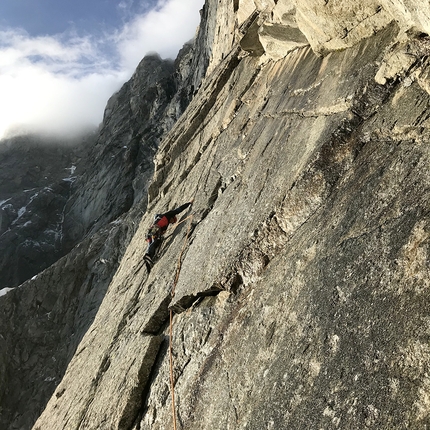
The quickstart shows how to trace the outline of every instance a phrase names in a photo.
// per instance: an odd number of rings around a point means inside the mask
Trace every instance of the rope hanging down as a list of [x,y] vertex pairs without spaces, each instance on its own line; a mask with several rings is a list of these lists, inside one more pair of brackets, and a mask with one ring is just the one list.
[[[169,338],[169,353],[170,375],[170,384],[172,404],[173,430],[176,430],[176,415],[175,396],[174,387],[173,364],[172,340],[173,324],[173,311],[174,310],[170,309],[170,315]],[[172,288],[171,295],[173,299],[180,272],[181,271],[182,257],[183,253],[188,242],[189,234],[190,234],[193,215],[190,215],[179,223],[178,225],[185,221],[189,219],[188,229],[180,254],[178,258],[176,272]]]

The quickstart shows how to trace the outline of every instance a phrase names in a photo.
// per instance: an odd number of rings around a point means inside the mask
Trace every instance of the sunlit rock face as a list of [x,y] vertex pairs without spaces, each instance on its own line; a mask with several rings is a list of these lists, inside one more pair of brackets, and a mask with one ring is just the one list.
[[[430,358],[428,343],[430,222],[429,79],[427,4],[365,1],[358,4],[341,2],[208,1],[203,9],[199,36],[181,62],[186,72],[172,100],[188,88],[188,104],[160,134],[149,183],[140,175],[146,196],[113,221],[102,204],[97,211],[105,221],[88,222],[87,237],[56,264],[22,286],[0,297],[2,307],[0,365],[2,424],[33,425],[35,429],[163,429],[177,427],[189,429],[316,429],[325,428],[422,429],[430,420],[429,388]],[[193,205],[168,232],[150,274],[143,261],[146,233],[155,215],[193,199]],[[135,107],[137,86],[123,99],[117,96],[107,106],[120,110]],[[40,393],[43,401],[31,403],[31,420],[13,408]],[[94,194],[82,181],[81,207]],[[176,402],[173,414],[169,378],[173,377]],[[167,344],[170,331],[169,308],[172,312],[172,355]],[[127,173],[132,157],[118,163]],[[95,173],[90,185],[102,188]],[[24,387],[24,378],[32,387],[14,391],[11,387]],[[156,105],[138,108],[157,113]],[[108,170],[103,160],[99,172]],[[17,377],[18,365],[25,371]]]
[[346,49],[371,36],[394,21],[399,27],[397,35],[394,39],[402,40],[408,38],[408,34],[430,33],[430,4],[416,0],[403,1],[395,0],[374,1],[370,0],[361,2],[338,0],[328,0],[324,1],[314,0],[301,1],[297,0],[238,0],[239,8],[248,11],[253,8],[258,11],[258,24],[255,28],[256,38],[260,44],[266,56],[276,59],[284,56],[295,47],[300,47],[308,43],[317,54],[324,55],[333,51]]

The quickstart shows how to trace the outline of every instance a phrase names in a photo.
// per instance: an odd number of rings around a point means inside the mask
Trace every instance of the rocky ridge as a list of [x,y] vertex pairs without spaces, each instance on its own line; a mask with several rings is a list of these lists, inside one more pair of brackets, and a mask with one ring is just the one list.
[[[173,369],[178,427],[187,429],[424,428],[429,422],[428,290],[429,286],[429,177],[428,7],[417,2],[362,2],[348,5],[337,1],[219,2],[208,0],[203,11],[201,31],[196,43],[206,54],[207,72],[185,112],[164,136],[155,158],[154,174],[148,189],[148,206],[142,218],[129,210],[130,221],[141,219],[111,281],[112,264],[101,289],[97,281],[103,262],[97,249],[86,273],[64,259],[1,300],[11,325],[0,333],[13,332],[18,300],[28,303],[41,338],[52,315],[62,325],[66,282],[52,283],[55,273],[63,278],[66,268],[81,295],[75,296],[76,315],[89,315],[69,351],[70,362],[65,373],[58,369],[55,391],[33,429],[163,429],[172,427],[168,344],[169,308],[173,309]],[[145,234],[154,215],[194,197],[194,206],[165,240],[158,262],[148,276],[142,261]],[[113,248],[105,243],[113,228],[124,228],[124,222],[102,228],[77,248],[86,254],[98,246],[106,252]],[[99,295],[96,307],[87,313],[92,295]],[[45,361],[38,380],[48,377]],[[7,365],[3,364],[2,381],[7,383]],[[31,355],[16,360],[28,364]],[[0,363],[8,363],[6,353]]]

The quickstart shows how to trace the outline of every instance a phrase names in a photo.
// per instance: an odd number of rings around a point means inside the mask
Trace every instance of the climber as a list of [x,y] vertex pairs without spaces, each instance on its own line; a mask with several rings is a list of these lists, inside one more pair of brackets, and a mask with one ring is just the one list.
[[147,233],[146,241],[148,242],[148,247],[144,256],[145,262],[149,272],[153,265],[153,259],[156,252],[162,241],[162,236],[166,231],[168,226],[177,222],[177,218],[176,216],[193,204],[194,198],[190,202],[186,203],[175,209],[162,214],[156,214],[154,219],[154,223]]

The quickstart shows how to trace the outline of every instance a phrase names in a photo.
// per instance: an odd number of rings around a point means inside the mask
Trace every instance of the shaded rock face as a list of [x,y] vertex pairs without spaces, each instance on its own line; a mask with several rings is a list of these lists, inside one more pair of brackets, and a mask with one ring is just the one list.
[[74,184],[74,191],[66,206],[64,226],[66,249],[70,249],[86,235],[94,233],[123,214],[135,211],[141,214],[145,211],[147,190],[154,168],[153,159],[161,139],[171,128],[188,105],[206,70],[208,61],[204,46],[201,42],[203,32],[193,44],[186,44],[175,61],[162,59],[157,55],[147,56],[142,60],[131,79],[108,101],[103,121],[96,144],[89,155],[90,163],[85,174]]
[[115,268],[115,257],[120,259],[122,246],[121,237],[126,235],[119,224],[114,231],[105,230],[80,243],[77,248],[40,274],[1,297],[0,341],[1,397],[1,427],[10,429],[30,428],[42,410],[44,405],[61,379],[66,365],[73,355],[79,342],[93,320],[111,278],[111,273]]
[[[33,429],[173,429],[173,418],[181,429],[301,429],[326,428],[423,429],[429,424],[429,251],[429,83],[428,36],[415,31],[425,20],[405,12],[403,20],[384,19],[391,11],[387,5],[383,20],[362,20],[361,37],[349,38],[344,44],[320,42],[346,18],[367,14],[375,5],[370,1],[352,6],[353,15],[337,2],[279,2],[207,2],[202,13],[201,31],[187,62],[185,83],[196,82],[194,96],[185,111],[164,134],[156,155],[147,204],[134,204],[120,218],[91,234],[98,221],[87,222],[88,238],[56,264],[32,280],[0,298],[3,312],[0,363],[1,401],[7,417],[17,428],[32,422],[21,412],[15,413],[11,386],[16,370],[7,358],[13,357],[35,382],[54,377],[45,393],[55,390]],[[152,272],[148,273],[142,260],[146,233],[155,213],[161,213],[193,198],[194,204],[167,234]],[[19,354],[43,333],[51,333],[62,361],[56,368],[50,364],[44,349]],[[268,27],[288,23],[295,48],[280,56],[282,45],[277,42],[270,55],[269,41],[283,29]],[[334,12],[318,15],[330,21],[320,30],[310,11]],[[172,356],[168,349],[169,308],[172,312]],[[176,403],[172,416],[170,381],[172,372]],[[21,312],[28,312],[29,324],[17,324]],[[109,217],[102,204],[97,212],[108,222]],[[185,87],[179,86],[172,99],[182,97]],[[4,333],[14,333],[19,328],[14,344]],[[31,387],[33,394],[43,392],[38,383]],[[50,322],[54,315],[62,333]],[[31,409],[34,419],[38,413],[36,404]],[[20,390],[23,400],[30,390]],[[92,193],[82,187],[84,197]]]
[[[66,210],[65,219],[66,242],[72,247],[89,232],[95,232],[102,226],[128,211],[134,203],[138,203],[145,194],[145,185],[153,174],[152,160],[158,145],[160,137],[171,124],[166,124],[165,115],[166,107],[175,93],[175,84],[173,76],[174,68],[173,60],[162,60],[156,56],[144,58],[133,76],[108,102],[97,142],[90,154],[91,162],[85,173],[76,184],[73,198],[69,200]],[[133,183],[136,177],[135,188]]]

